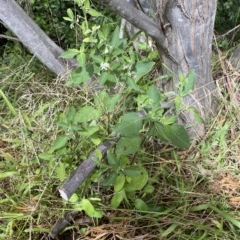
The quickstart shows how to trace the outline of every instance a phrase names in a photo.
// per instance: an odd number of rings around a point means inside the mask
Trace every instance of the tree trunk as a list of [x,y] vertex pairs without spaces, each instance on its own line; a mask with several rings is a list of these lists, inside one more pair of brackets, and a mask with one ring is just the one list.
[[[197,109],[204,120],[206,120],[210,117],[213,110],[213,99],[216,88],[215,84],[212,78],[211,68],[212,44],[213,31],[217,2],[217,0],[206,1],[200,0],[134,0],[141,8],[142,11],[135,10],[126,2],[114,0],[99,0],[104,4],[124,18],[135,26],[141,29],[151,36],[155,41],[163,64],[173,71],[174,75],[172,79],[168,79],[159,83],[160,87],[165,91],[173,91],[177,92],[177,86],[179,82],[178,74],[181,72],[186,76],[190,70],[195,70],[196,79],[195,90],[188,96],[183,99],[183,103],[186,108],[193,107]],[[194,110],[187,110],[181,112],[179,121],[187,127],[192,138],[204,136],[205,132],[204,124],[198,123],[194,117]],[[168,69],[163,66],[163,73],[169,73]],[[143,11],[145,16],[141,15]]]
[[59,59],[59,55],[64,51],[49,38],[42,30],[22,9],[14,0],[0,0],[0,18],[6,27],[13,32],[26,47],[45,65],[56,74],[66,74],[68,69],[72,68],[74,66],[78,63],[74,60],[63,61],[63,59]]
[[[213,31],[217,0],[206,1],[192,0],[178,0],[174,1],[164,0],[156,1],[157,10],[156,15],[160,25],[162,27],[166,37],[168,45],[168,53],[164,52],[159,48],[163,63],[167,65],[174,73],[173,80],[162,82],[162,88],[166,91],[177,91],[176,86],[179,82],[178,73],[181,72],[186,76],[190,70],[195,70],[196,79],[195,90],[188,96],[183,99],[184,105],[194,107],[199,111],[202,118],[206,120],[212,114],[213,100],[214,95],[212,94],[217,90],[214,81],[213,83],[211,68],[212,45]],[[205,133],[204,125],[197,123],[194,117],[193,111],[188,111],[186,112],[182,112],[180,121],[186,126],[190,125],[190,136],[203,136]],[[168,72],[167,68],[163,68],[164,72]]]

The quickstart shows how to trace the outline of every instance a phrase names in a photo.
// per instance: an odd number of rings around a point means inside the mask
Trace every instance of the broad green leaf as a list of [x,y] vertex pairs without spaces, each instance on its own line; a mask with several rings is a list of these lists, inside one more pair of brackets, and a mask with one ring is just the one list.
[[123,187],[125,183],[125,176],[122,174],[120,174],[116,179],[114,186],[114,191],[116,192],[120,192],[118,191],[122,190]]
[[93,134],[90,138],[91,142],[95,144],[94,145],[98,146],[102,141],[103,140],[96,135],[98,134]]
[[99,41],[104,40],[105,40],[105,38],[103,33],[100,29],[97,33],[98,34],[98,38],[101,40]]
[[118,161],[116,157],[112,152],[108,150],[107,153],[107,160],[109,165],[112,166],[119,164],[118,163]]
[[76,112],[74,119],[74,122],[78,122],[82,123],[90,121],[95,119],[97,114],[97,110],[91,106],[85,106],[81,108]]
[[81,211],[83,210],[82,206],[79,202],[78,200],[78,202],[72,205],[72,208],[76,210]]
[[82,127],[81,127],[76,124],[71,124],[71,128],[73,131],[77,131],[82,130]]
[[130,176],[131,177],[136,176],[140,174],[141,174],[142,170],[141,167],[137,166],[131,166],[127,167],[123,170],[125,171],[123,171],[126,176]]
[[188,74],[185,80],[185,82],[183,86],[183,91],[180,93],[182,97],[187,96],[190,92],[194,90],[195,80],[195,74],[194,70],[191,70]]
[[135,208],[141,211],[148,211],[148,207],[146,203],[141,199],[135,199],[134,204]]
[[101,73],[100,78],[100,86],[103,86],[105,83],[110,77],[111,73],[106,71],[105,71]]
[[167,128],[171,128],[167,125],[165,125],[159,122],[155,122],[154,124],[156,129],[156,133],[155,131],[156,136],[160,138],[161,140],[165,142],[169,142],[170,141],[170,137],[169,139]]
[[98,17],[103,15],[102,14],[91,8],[89,8],[87,12],[89,12],[87,13],[94,17]]
[[83,209],[86,213],[88,216],[93,217],[95,214],[95,210],[93,206],[89,200],[87,199],[82,199],[81,201],[81,205]]
[[68,21],[73,22],[73,19],[72,19],[68,17],[63,17],[64,20]]
[[102,56],[96,55],[90,55],[90,56],[93,60],[95,63],[100,63],[98,64],[104,63],[104,58]]
[[67,118],[68,122],[72,122],[74,119],[74,117],[76,113],[76,109],[72,106],[69,110],[67,114]]
[[91,217],[98,218],[102,218],[103,215],[102,214],[100,211],[96,211],[95,209],[95,212],[93,216]]
[[121,64],[122,63],[118,62],[115,61],[111,63],[111,67],[110,67],[112,71],[113,71],[120,68]]
[[76,49],[69,49],[65,52],[63,53],[58,57],[66,59],[72,58],[78,54],[79,54],[79,51]]
[[159,57],[159,55],[158,51],[154,50],[156,51],[151,51],[148,55],[148,59],[151,60],[157,61]]
[[85,137],[88,137],[92,135],[98,131],[99,129],[99,127],[97,126],[88,126],[84,128],[83,129],[83,130],[77,132],[82,136]]
[[117,142],[116,147],[116,153],[120,155],[125,155],[132,154],[136,153],[139,149],[141,145],[142,139],[140,136],[137,136],[133,137],[121,137],[121,139]]
[[188,148],[190,145],[190,139],[186,130],[182,125],[177,125],[175,124],[170,126],[171,130],[171,132],[168,137],[169,137],[172,144],[177,147],[182,149],[184,148]]
[[95,154],[95,155],[99,161],[101,160],[103,156],[102,152],[98,149],[96,149]]
[[68,140],[68,136],[62,135],[63,136],[59,136],[55,141],[52,147],[51,148],[52,151],[54,151],[61,148],[65,146]]
[[123,199],[124,199],[125,195],[125,191],[123,190],[120,192],[115,193],[111,200],[111,206],[114,208],[118,208]]
[[106,108],[107,108],[110,101],[110,97],[108,93],[104,90],[100,92],[94,99],[94,104],[101,105],[102,105]]
[[41,159],[46,160],[50,160],[54,158],[54,155],[49,153],[41,153],[37,156]]
[[[87,37],[83,39],[83,41],[84,43],[93,42],[93,41],[92,37]],[[86,35],[86,32],[85,33]]]
[[66,86],[72,87],[77,86],[82,83],[84,83],[91,79],[91,78],[93,74],[93,68],[91,66],[87,65],[85,68],[85,66],[80,69],[77,69],[73,71],[72,72],[68,79],[66,83]]
[[154,187],[152,185],[148,185],[144,187],[143,192],[146,193],[153,193],[154,191]]
[[81,53],[77,55],[76,59],[78,63],[79,63],[81,67],[85,67],[84,66],[86,63],[86,54],[83,52],[81,52]]
[[125,184],[125,188],[124,186],[125,191],[132,191],[139,190],[143,189],[146,184],[148,181],[148,173],[145,168],[141,167],[142,173],[137,176],[131,177],[131,182]]
[[93,134],[94,135],[91,135],[90,139],[97,147],[102,141],[102,139],[98,137],[98,135],[97,134]]
[[146,42],[138,42],[137,45],[140,50],[147,51],[149,50],[149,44]]
[[122,117],[122,121],[116,125],[116,126],[114,129],[115,132],[119,133],[123,136],[134,136],[138,135],[139,132],[142,128],[142,120],[140,116],[136,113],[133,112],[131,113],[126,114]]
[[67,14],[69,18],[73,20],[74,19],[74,15],[72,10],[69,8],[67,10]]
[[118,165],[122,168],[124,169],[126,166],[130,164],[130,160],[128,156],[126,155],[120,155],[120,157]]
[[127,85],[131,87],[133,89],[137,91],[141,91],[140,90],[139,86],[138,86],[133,78],[128,78],[127,81]]
[[[74,0],[75,2],[79,2],[80,4],[85,4],[83,5],[84,9],[87,11],[90,8],[90,1],[89,0],[84,0],[84,1]],[[80,2],[81,2],[81,3]]]
[[181,84],[183,84],[185,80],[185,78],[182,72],[179,72],[179,80]]
[[56,172],[58,177],[60,181],[63,181],[65,178],[66,174],[65,170],[65,166],[61,161],[56,168]]
[[114,31],[112,35],[112,38],[110,44],[111,46],[118,47],[118,46],[121,42],[119,38],[119,27],[118,24]]
[[107,108],[107,109],[109,112],[113,112],[115,109],[115,108],[119,101],[121,97],[121,94],[119,93],[115,94],[114,94],[109,101]]
[[149,89],[147,93],[148,93],[148,97],[150,101],[150,104],[152,101],[152,104],[157,104],[159,105],[161,100],[161,96],[159,91],[157,87],[154,85],[152,85]]
[[135,69],[135,73],[137,76],[142,75],[144,75],[148,73],[149,71],[150,73],[150,71],[155,64],[155,62],[150,62],[140,61],[136,64]]
[[116,83],[117,81],[115,76],[113,75],[115,74],[109,74],[108,77],[108,81],[112,83]]
[[18,172],[14,172],[13,171],[9,172],[4,172],[0,173],[0,179],[5,179],[3,178],[11,177],[18,174]]
[[103,31],[104,36],[105,40],[108,36],[109,38],[110,31],[112,31],[112,27],[111,26],[113,25],[109,24],[104,24],[104,27],[100,29]]
[[116,57],[117,56],[125,52],[123,51],[125,50],[117,48],[113,50],[111,54],[112,54],[112,56]]
[[182,99],[178,94],[174,99],[175,107],[177,112],[179,112],[181,109],[182,103]]
[[161,123],[164,125],[170,125],[174,123],[177,119],[177,116],[175,115],[171,115],[167,117],[165,117],[165,116],[161,118]]
[[108,186],[112,185],[115,181],[118,175],[117,176],[117,172],[113,171],[111,172],[110,172],[106,179],[102,182],[103,187],[104,186]]
[[69,202],[74,203],[78,201],[78,199],[79,199],[77,194],[75,193],[70,197]]

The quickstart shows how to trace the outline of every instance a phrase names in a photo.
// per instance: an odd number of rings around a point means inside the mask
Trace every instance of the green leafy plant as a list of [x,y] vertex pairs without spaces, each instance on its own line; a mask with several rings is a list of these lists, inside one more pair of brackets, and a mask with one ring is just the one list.
[[[178,92],[161,93],[157,87],[146,77],[155,64],[149,57],[142,57],[133,52],[133,48],[126,39],[119,39],[119,27],[116,27],[110,37],[111,27],[103,21],[98,25],[89,25],[87,15],[103,18],[99,13],[91,8],[88,1],[83,1],[77,3],[84,13],[81,26],[84,37],[80,49],[69,49],[61,55],[62,59],[75,57],[79,64],[78,68],[72,72],[66,84],[69,87],[75,87],[85,83],[89,84],[97,78],[97,94],[93,95],[86,105],[77,108],[72,106],[66,114],[63,114],[58,124],[64,133],[59,135],[48,152],[38,155],[42,158],[56,159],[57,156],[66,154],[77,139],[86,147],[90,141],[96,146],[113,133],[119,134],[120,138],[113,149],[108,151],[106,164],[101,157],[96,161],[100,168],[101,175],[106,179],[101,182],[103,186],[108,187],[112,186],[114,193],[111,199],[111,206],[117,208],[123,202],[128,205],[134,204],[135,208],[142,211],[147,211],[148,207],[143,198],[139,197],[137,192],[142,192],[144,196],[154,191],[154,187],[149,182],[148,172],[141,161],[135,163],[135,159],[144,142],[151,138],[170,143],[174,146],[182,149],[190,147],[190,140],[184,127],[176,123],[178,116],[182,110],[182,99],[193,91],[195,82],[195,71],[190,71],[188,75],[179,74],[179,81]],[[61,161],[56,169],[58,177],[62,181],[65,176],[65,170],[68,165]],[[68,8],[66,20],[71,22],[71,27],[78,23],[72,10]],[[94,211],[86,210],[87,214],[93,216]],[[118,89],[116,94],[112,91],[113,87]],[[140,44],[142,50],[147,48]]]

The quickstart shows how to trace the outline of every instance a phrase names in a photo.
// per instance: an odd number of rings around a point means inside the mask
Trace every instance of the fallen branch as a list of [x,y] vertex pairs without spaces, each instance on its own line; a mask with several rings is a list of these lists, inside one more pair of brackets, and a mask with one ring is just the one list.
[[63,229],[71,224],[79,213],[77,210],[76,212],[72,212],[65,214],[63,218],[58,219],[58,220],[55,225],[51,233],[49,233],[49,237],[53,239],[55,239],[57,236]]
[[68,200],[69,200],[72,195],[77,189],[91,173],[95,168],[97,165],[95,161],[93,161],[97,158],[96,154],[99,150],[101,152],[102,156],[118,141],[120,137],[119,135],[115,135],[108,141],[104,142],[98,146],[98,148],[94,150],[84,162],[71,174],[69,178],[65,180],[65,181],[59,189],[60,194],[63,199]]

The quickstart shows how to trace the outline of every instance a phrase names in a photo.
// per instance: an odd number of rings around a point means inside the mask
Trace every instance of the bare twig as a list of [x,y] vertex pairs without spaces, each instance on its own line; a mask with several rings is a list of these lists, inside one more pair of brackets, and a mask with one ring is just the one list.
[[18,38],[5,35],[1,34],[0,33],[0,38],[4,38],[10,40],[16,41],[20,41]]
[[224,34],[222,35],[220,35],[216,38],[219,38],[224,37],[232,32],[240,27],[240,24],[236,26],[235,27]]

